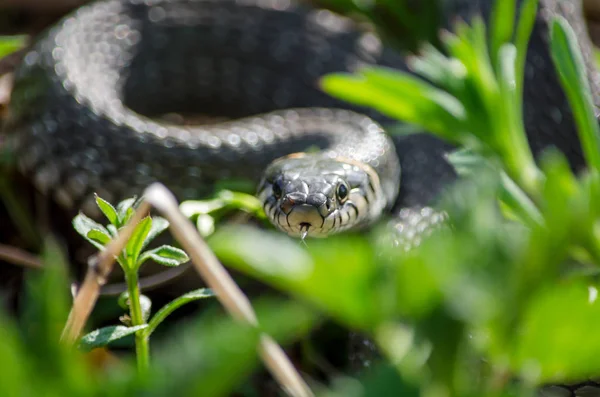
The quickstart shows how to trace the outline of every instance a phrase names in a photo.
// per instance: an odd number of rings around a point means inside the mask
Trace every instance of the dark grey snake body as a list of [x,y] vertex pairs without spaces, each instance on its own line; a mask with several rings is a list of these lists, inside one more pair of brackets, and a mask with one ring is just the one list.
[[[329,157],[349,158],[366,164],[378,174],[384,201],[380,207],[402,209],[398,224],[430,222],[430,211],[420,211],[434,200],[444,186],[456,176],[444,157],[450,147],[425,133],[395,139],[396,152],[375,121],[385,124],[390,121],[372,111],[356,109],[323,93],[318,86],[318,78],[330,72],[351,71],[367,63],[406,69],[403,57],[381,44],[378,37],[331,13],[284,0],[133,0],[99,2],[82,8],[52,28],[29,52],[17,72],[6,129],[22,172],[29,176],[38,188],[65,206],[93,211],[93,192],[112,201],[139,193],[143,187],[156,180],[166,183],[180,199],[203,197],[213,189],[215,182],[225,178],[246,178],[257,182],[266,166],[276,158],[315,146],[326,150]],[[556,13],[565,16],[579,33],[580,44],[592,73],[590,49],[578,3],[569,1],[545,0],[541,4],[527,59],[524,112],[528,135],[535,153],[552,144],[567,154],[574,167],[582,167],[582,156],[569,107],[557,81],[547,48],[547,20]],[[166,124],[151,118],[169,112],[197,113],[240,120],[211,126],[190,128]],[[467,18],[475,12],[489,13],[492,1],[447,1],[446,16]],[[402,166],[402,183],[397,200],[398,156]],[[359,113],[324,108],[352,109]]]
[[[324,148],[328,156],[346,158],[368,165],[378,176],[384,201],[379,207],[402,209],[401,217],[428,219],[430,212],[420,210],[434,200],[454,174],[444,157],[449,146],[424,133],[396,139],[396,152],[376,122],[386,123],[390,121],[372,111],[356,109],[323,93],[318,86],[318,78],[330,72],[351,71],[367,63],[406,69],[403,57],[383,45],[375,35],[357,28],[353,23],[334,14],[284,0],[131,0],[98,2],[82,8],[52,28],[25,57],[17,72],[6,130],[18,156],[19,168],[34,181],[36,186],[65,206],[93,211],[93,192],[112,201],[139,193],[143,187],[156,180],[166,183],[180,199],[203,197],[213,189],[215,182],[225,178],[243,178],[258,182],[264,169],[276,158],[312,147]],[[554,14],[564,15],[579,32],[580,43],[592,72],[590,49],[578,3],[568,1],[542,0],[527,59],[524,110],[527,131],[535,153],[552,144],[567,154],[574,167],[582,166],[581,151],[567,101],[558,84],[547,48],[547,21]],[[197,113],[239,120],[203,127],[182,127],[157,121],[151,118],[169,112]],[[451,1],[446,6],[446,15],[466,18],[478,11],[488,14],[492,1]],[[397,198],[398,156],[402,165],[402,185]],[[359,113],[324,108],[352,109]]]
[[[107,1],[82,8],[48,33],[25,58],[17,74],[11,104],[9,128],[14,139],[21,169],[32,177],[38,188],[50,194],[61,204],[92,210],[94,191],[112,201],[140,193],[141,188],[156,180],[166,183],[180,199],[201,197],[211,191],[216,181],[228,178],[259,180],[267,165],[282,155],[303,151],[312,146],[327,148],[333,157],[342,157],[368,164],[378,173],[388,208],[398,194],[398,166],[392,145],[379,126],[365,115],[330,108],[344,105],[319,91],[317,80],[324,74],[378,61],[401,62],[399,57],[383,47],[374,35],[356,31],[350,22],[325,11],[317,11],[285,2],[179,1]],[[149,118],[171,111],[201,113],[205,115],[244,119],[204,127],[185,127],[158,122]]]

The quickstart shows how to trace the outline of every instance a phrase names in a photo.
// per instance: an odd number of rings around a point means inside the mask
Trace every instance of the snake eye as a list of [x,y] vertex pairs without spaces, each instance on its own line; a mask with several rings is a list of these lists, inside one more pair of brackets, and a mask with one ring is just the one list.
[[348,196],[348,190],[347,186],[343,183],[340,183],[337,188],[336,194],[340,203],[344,203],[346,200]]
[[283,193],[281,185],[282,184],[278,181],[277,181],[273,184],[272,189],[272,191],[275,198],[277,199],[281,198],[281,197]]

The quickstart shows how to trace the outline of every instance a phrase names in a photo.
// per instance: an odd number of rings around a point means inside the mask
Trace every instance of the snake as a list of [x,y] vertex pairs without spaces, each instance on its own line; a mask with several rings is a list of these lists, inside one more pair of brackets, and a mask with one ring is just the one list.
[[[254,182],[268,218],[278,228],[292,236],[325,237],[342,231],[367,227],[386,214],[393,214],[399,238],[415,235],[441,219],[429,206],[456,175],[445,157],[451,147],[425,131],[393,140],[385,131],[392,120],[372,110],[350,105],[321,91],[319,78],[333,72],[353,72],[371,64],[407,71],[406,58],[398,51],[385,45],[376,32],[335,13],[288,0],[104,0],[81,7],[39,37],[16,70],[9,108],[3,131],[8,145],[17,158],[18,168],[42,192],[66,208],[96,212],[94,193],[112,202],[137,194],[155,180],[166,184],[180,200],[207,196],[222,179],[242,179]],[[584,163],[571,112],[552,65],[548,50],[548,20],[557,14],[566,18],[577,32],[593,84],[596,80],[580,6],[576,1],[541,0],[525,67],[524,118],[530,144],[536,153],[551,145],[564,152],[576,169]],[[455,0],[443,2],[444,20],[481,13],[488,16],[494,2]],[[220,121],[183,126],[160,117],[170,112],[205,115]]]

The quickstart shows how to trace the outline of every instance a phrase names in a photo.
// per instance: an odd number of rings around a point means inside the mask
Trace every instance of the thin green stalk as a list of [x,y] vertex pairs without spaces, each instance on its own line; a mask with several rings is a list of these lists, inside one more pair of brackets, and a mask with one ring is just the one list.
[[544,225],[544,220],[543,216],[532,200],[524,191],[520,189],[518,185],[504,173],[501,174],[502,188],[499,195],[501,199],[520,218],[522,222],[530,227],[539,227]]
[[[140,303],[140,293],[138,279],[137,269],[136,268],[129,270],[126,274],[126,278],[129,295],[130,314],[133,326],[143,325],[145,324]],[[138,371],[142,373],[148,369],[149,365],[149,346],[148,335],[142,330],[135,333],[135,341],[137,361]]]
[[[507,131],[510,135],[510,141],[520,142],[520,144],[509,145],[514,148],[519,147],[523,149],[519,159],[515,159],[517,168],[516,169],[522,176],[519,181],[521,186],[525,188],[526,192],[532,196],[535,201],[543,183],[543,175],[537,167],[532,155],[530,147],[526,137],[525,128],[523,122],[523,81],[525,74],[525,67],[527,52],[527,48],[534,24],[538,4],[538,0],[524,0],[520,7],[520,16],[516,27],[514,48],[515,52],[512,64],[509,70],[504,69],[512,74],[510,81],[513,82],[510,95],[510,102],[512,117],[512,127]],[[518,162],[522,168],[520,172]],[[505,49],[504,53],[511,50]],[[514,13],[514,7],[510,10]]]
[[505,44],[499,49],[500,58],[497,68],[503,111],[502,125],[499,131],[501,137],[499,150],[506,166],[506,171],[513,180],[536,201],[541,190],[542,174],[537,167],[527,139],[522,117],[520,94],[516,87],[517,76],[516,63],[518,55],[517,48],[511,44]]
[[188,303],[196,300],[214,296],[211,290],[204,288],[192,291],[191,291],[168,303],[156,313],[148,323],[148,327],[143,330],[147,338],[150,336],[158,326],[162,322],[174,311],[180,307]]
[[600,171],[600,130],[595,115],[595,109],[584,60],[580,49],[578,45],[577,36],[567,21],[561,17],[556,17],[552,23],[551,28],[551,55],[559,76],[561,84],[566,94],[572,109],[587,165],[595,171]]
[[525,68],[528,44],[534,26],[536,13],[539,0],[526,0],[522,2],[520,9],[520,14],[515,35],[515,45],[517,50],[516,63],[515,69],[516,69],[515,77],[516,91],[516,98],[518,102],[516,105],[520,119],[523,119],[522,111],[523,89],[523,84],[525,73]]

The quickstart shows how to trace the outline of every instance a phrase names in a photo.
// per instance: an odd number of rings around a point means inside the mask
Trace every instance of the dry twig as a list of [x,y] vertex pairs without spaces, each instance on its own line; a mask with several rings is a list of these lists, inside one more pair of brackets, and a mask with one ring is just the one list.
[[[196,269],[209,287],[215,292],[216,296],[231,315],[236,319],[254,326],[259,325],[256,316],[249,300],[237,285],[198,233],[193,225],[179,210],[176,199],[168,189],[161,184],[155,183],[146,189],[144,197],[150,203],[169,221],[172,234],[188,253]],[[274,377],[289,395],[300,397],[313,396],[312,392],[291,363],[280,346],[269,335],[261,335],[259,350],[263,361]]]
[[38,257],[19,248],[7,245],[0,244],[0,259],[4,260],[9,263],[21,266],[27,268],[41,269],[44,266]]

